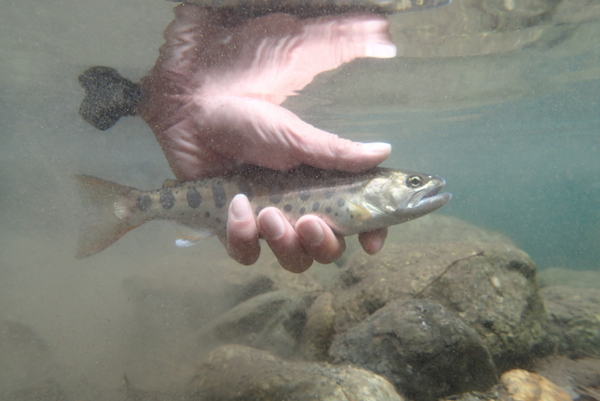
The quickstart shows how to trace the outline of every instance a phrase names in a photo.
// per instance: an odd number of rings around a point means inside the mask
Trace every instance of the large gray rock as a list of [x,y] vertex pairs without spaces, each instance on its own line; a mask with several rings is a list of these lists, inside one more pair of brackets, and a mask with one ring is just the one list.
[[362,322],[334,339],[329,352],[336,362],[350,362],[369,369],[389,379],[408,398],[416,400],[433,400],[452,394],[456,394],[474,390],[482,391],[493,385],[497,380],[496,370],[489,352],[475,331],[468,326],[456,315],[436,302],[428,300],[398,300],[389,303]]
[[201,364],[197,372],[196,377],[187,390],[189,400],[234,401],[275,400],[298,401],[318,400],[325,401],[403,401],[402,397],[398,395],[391,384],[380,376],[368,371],[352,367],[302,362],[286,362],[269,353],[240,345],[226,345],[218,348],[210,353]]
[[564,286],[545,287],[541,291],[548,312],[559,334],[559,349],[572,357],[580,357],[589,356],[600,357],[600,289],[576,288]]
[[492,355],[499,370],[505,370],[531,358],[532,354],[545,352],[551,345],[550,336],[547,331],[548,319],[538,292],[535,277],[535,265],[525,253],[510,245],[503,243],[462,243],[441,242],[426,244],[398,244],[390,243],[377,255],[369,257],[357,252],[327,289],[334,295],[333,307],[336,312],[335,331],[339,334],[344,333],[390,302],[400,299],[424,298],[434,300],[453,312],[469,326],[476,331]]

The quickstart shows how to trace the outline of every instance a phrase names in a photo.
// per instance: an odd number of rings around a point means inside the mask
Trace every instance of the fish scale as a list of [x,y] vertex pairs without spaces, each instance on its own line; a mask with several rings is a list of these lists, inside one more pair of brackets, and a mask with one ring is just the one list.
[[447,193],[439,194],[445,183],[442,178],[413,172],[382,168],[377,168],[361,173],[349,173],[302,166],[285,172],[253,167],[231,175],[181,183],[168,181],[158,190],[145,191],[124,186],[94,177],[82,175],[75,176],[80,192],[88,211],[88,220],[81,228],[77,257],[87,257],[103,250],[133,228],[152,220],[167,220],[177,222],[181,227],[176,245],[189,246],[211,235],[225,235],[229,204],[235,195],[242,193],[247,196],[256,215],[265,207],[277,207],[292,225],[303,215],[311,214],[322,218],[336,234],[345,236],[370,231],[411,220],[436,210],[448,201],[451,195]]

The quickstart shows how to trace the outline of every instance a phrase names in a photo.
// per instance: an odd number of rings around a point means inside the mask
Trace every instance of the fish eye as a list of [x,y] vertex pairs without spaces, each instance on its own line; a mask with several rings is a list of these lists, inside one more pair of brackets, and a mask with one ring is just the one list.
[[423,185],[424,184],[424,180],[421,176],[417,175],[412,175],[407,178],[407,185],[412,188],[417,188]]

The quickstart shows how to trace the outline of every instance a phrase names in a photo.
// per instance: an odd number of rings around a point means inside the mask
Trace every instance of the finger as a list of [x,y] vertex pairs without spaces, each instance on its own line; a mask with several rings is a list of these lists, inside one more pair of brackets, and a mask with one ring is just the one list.
[[383,246],[388,233],[387,228],[384,228],[376,230],[359,234],[359,242],[363,248],[365,252],[371,255],[375,254],[381,250]]
[[294,273],[300,273],[305,271],[312,265],[313,259],[302,246],[300,239],[293,228],[278,209],[271,207],[262,210],[259,215],[257,221],[260,232],[274,253],[282,267],[287,270]]
[[373,143],[360,143],[341,138],[333,134],[318,130],[322,133],[318,136],[307,135],[308,131],[305,131],[305,135],[297,142],[296,158],[301,160],[302,164],[308,164],[318,168],[331,169],[354,172],[364,171],[375,167],[388,158],[391,152],[391,145],[386,143],[377,142]]
[[260,246],[258,236],[258,229],[250,203],[245,195],[237,194],[233,199],[229,207],[227,223],[227,237],[226,248],[229,255],[238,262],[245,265],[250,265],[256,262],[260,255]]
[[305,250],[317,261],[324,264],[332,263],[342,255],[346,247],[345,242],[343,238],[335,235],[329,226],[321,219],[315,216],[307,215],[299,219],[295,227],[297,233]]

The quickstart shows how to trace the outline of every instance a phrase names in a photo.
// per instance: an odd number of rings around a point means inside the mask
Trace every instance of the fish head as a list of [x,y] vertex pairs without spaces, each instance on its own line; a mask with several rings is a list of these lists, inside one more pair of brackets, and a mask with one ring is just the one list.
[[370,211],[372,215],[392,221],[394,225],[417,218],[437,210],[451,198],[451,193],[440,193],[444,187],[446,182],[442,177],[413,172],[396,170],[383,170],[381,174],[374,177],[365,187],[363,191],[363,200],[366,208]]

